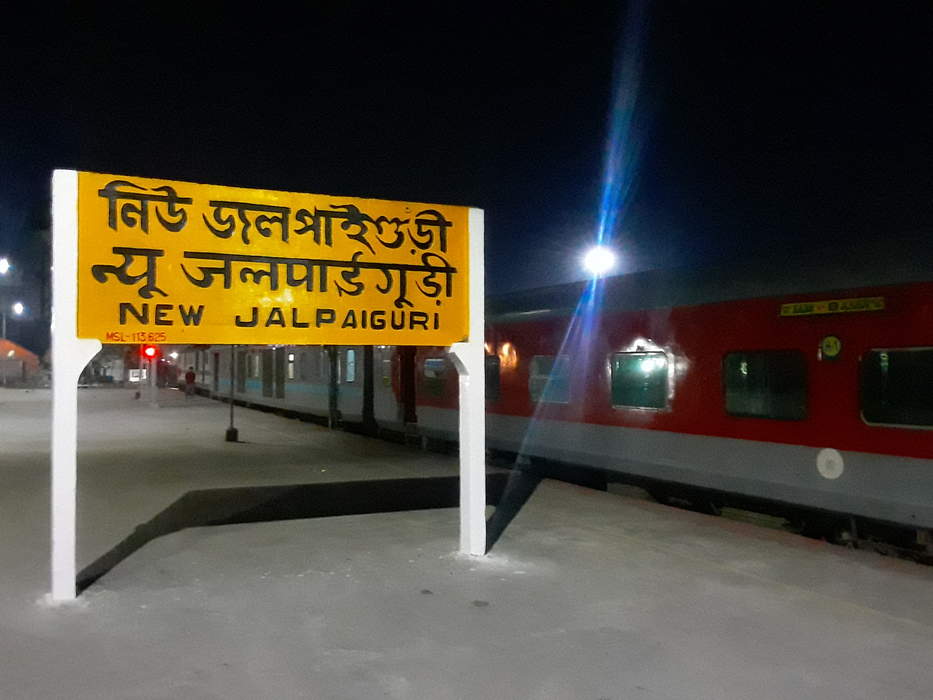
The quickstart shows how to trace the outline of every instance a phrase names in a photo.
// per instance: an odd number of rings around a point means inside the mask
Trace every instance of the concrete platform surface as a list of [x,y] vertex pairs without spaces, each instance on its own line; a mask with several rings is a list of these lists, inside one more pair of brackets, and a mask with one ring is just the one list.
[[[796,536],[551,481],[542,482],[485,559],[456,556],[458,517],[454,508],[187,529],[153,541],[109,571],[72,606],[48,607],[40,597],[47,587],[48,467],[38,426],[43,398],[0,393],[4,442],[0,465],[0,698],[549,698],[743,699],[796,698],[899,699],[933,697],[933,569],[811,541]],[[258,448],[210,443],[204,431],[218,404],[159,409],[158,425],[137,431],[139,417],[156,411],[117,403],[117,394],[82,396],[82,516],[112,534],[90,536],[100,548],[122,528],[194,484],[231,485],[231,480],[341,478],[345,475],[433,473],[455,468],[455,460],[325,430],[265,414],[243,412],[244,436]],[[144,434],[176,428],[175,413],[188,415],[159,462],[147,452],[156,442]],[[264,456],[263,472],[256,473],[255,456]]]
[[[158,409],[141,400],[134,400],[132,390],[114,388],[79,390],[78,501],[78,569],[94,561],[133,531],[189,491],[214,488],[457,475],[457,458],[414,450],[392,443],[330,430],[321,426],[241,407],[234,408],[242,443],[225,443],[224,433],[229,421],[229,405],[201,397],[186,399],[181,391],[160,390]],[[0,561],[10,562],[17,569],[12,582],[28,586],[28,593],[47,590],[49,475],[50,391],[0,390],[0,433],[4,442],[0,455],[0,477],[5,485],[0,496],[0,520],[9,536],[0,538]],[[6,587],[0,596],[11,593]]]

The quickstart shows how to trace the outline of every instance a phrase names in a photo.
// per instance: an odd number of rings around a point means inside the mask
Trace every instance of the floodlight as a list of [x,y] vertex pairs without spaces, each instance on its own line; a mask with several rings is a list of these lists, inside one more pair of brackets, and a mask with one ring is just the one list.
[[595,245],[586,252],[583,258],[583,267],[591,275],[596,277],[601,276],[612,270],[615,266],[616,262],[616,254],[611,248],[601,245]]

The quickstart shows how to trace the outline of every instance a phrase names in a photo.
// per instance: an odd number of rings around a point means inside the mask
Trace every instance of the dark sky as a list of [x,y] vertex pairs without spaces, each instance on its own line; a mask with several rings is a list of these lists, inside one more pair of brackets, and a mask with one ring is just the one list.
[[626,169],[615,241],[629,270],[723,263],[768,264],[783,250],[821,250],[889,241],[933,228],[932,12],[929,3],[658,2],[645,5],[641,21],[626,3],[504,6],[467,3],[416,11],[398,3],[294,9],[270,3],[246,14],[230,4],[153,4],[149,10],[116,3],[102,9],[78,2],[0,26],[0,253],[25,256],[35,212],[45,205],[51,168],[63,167],[232,185],[482,206],[487,212],[488,287],[495,292],[571,279],[580,248],[596,234],[613,104],[632,107],[631,120],[620,135]]

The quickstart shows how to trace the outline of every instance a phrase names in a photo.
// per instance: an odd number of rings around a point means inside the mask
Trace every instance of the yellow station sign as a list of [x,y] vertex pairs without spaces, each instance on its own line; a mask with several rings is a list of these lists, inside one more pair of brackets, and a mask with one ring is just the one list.
[[795,302],[781,305],[780,316],[784,317],[793,316],[801,316],[846,313],[884,310],[885,306],[884,297],[865,297],[861,298],[854,298],[830,300],[801,302]]
[[82,172],[78,175],[78,337],[117,343],[360,344],[452,345],[468,336],[468,208],[238,188]]

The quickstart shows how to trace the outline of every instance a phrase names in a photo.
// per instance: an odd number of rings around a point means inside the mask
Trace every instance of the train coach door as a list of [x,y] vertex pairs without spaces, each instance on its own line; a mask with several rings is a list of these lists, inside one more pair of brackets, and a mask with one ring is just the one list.
[[236,387],[235,391],[238,393],[245,393],[246,389],[246,384],[248,372],[248,361],[250,356],[247,350],[238,350],[236,353]]
[[416,347],[398,347],[399,363],[399,398],[403,423],[417,423],[415,380],[415,361]]
[[364,346],[363,351],[363,394],[362,417],[364,431],[368,434],[377,434],[377,425],[375,417],[375,398],[374,393],[375,382],[374,373],[375,367],[373,346]]
[[325,346],[328,365],[328,402],[329,410],[328,427],[333,428],[339,424],[338,394],[340,377],[339,374],[339,366],[338,347],[331,345]]
[[261,369],[262,395],[265,397],[273,397],[274,370],[274,351],[271,349],[263,349],[261,352]]
[[215,394],[219,393],[220,363],[220,355],[217,351],[213,353],[212,378],[212,392]]
[[280,347],[274,349],[274,364],[275,398],[281,399],[285,398],[286,357],[286,348]]

